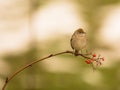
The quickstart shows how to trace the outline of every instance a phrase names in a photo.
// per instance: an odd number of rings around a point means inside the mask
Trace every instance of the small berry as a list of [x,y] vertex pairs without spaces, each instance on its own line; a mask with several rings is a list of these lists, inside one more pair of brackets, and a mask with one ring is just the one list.
[[88,64],[91,64],[91,61],[90,60],[86,60],[84,61]]
[[94,57],[96,57],[96,54],[91,55]]

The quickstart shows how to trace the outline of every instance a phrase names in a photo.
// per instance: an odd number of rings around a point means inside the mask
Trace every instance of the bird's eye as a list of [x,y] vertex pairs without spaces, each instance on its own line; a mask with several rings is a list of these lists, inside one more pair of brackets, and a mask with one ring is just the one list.
[[80,32],[78,33],[83,34],[85,32]]

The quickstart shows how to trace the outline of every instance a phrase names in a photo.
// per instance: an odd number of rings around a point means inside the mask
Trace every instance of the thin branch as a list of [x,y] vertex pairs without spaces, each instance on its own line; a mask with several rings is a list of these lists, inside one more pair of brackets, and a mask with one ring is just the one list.
[[[31,67],[32,65],[44,60],[58,55],[65,54],[70,53],[68,54],[73,54],[74,56],[74,52],[72,51],[64,51],[59,53],[53,54],[51,54],[45,57],[38,60],[36,60],[32,62],[27,64],[19,69],[8,77],[6,79],[4,84],[2,88],[2,90],[5,90],[6,87],[9,82],[18,74],[27,68]],[[78,56],[82,56],[83,58],[90,59],[90,58],[82,54],[78,54]]]

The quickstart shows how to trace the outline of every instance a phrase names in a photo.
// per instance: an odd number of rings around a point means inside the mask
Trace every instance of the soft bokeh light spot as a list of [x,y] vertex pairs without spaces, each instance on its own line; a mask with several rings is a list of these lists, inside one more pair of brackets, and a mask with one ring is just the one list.
[[120,51],[119,46],[120,48],[120,8],[119,4],[115,6],[109,6],[105,8],[107,9],[104,9],[104,12],[106,12],[106,16],[103,21],[102,26],[100,29],[101,30],[100,33],[100,37],[99,37],[103,43],[104,45],[108,45],[108,47],[109,47],[114,51],[109,52],[111,51],[107,51],[105,54],[109,61],[110,58],[111,59],[115,59],[110,62],[106,61],[109,62],[105,64],[107,65],[108,67],[110,63],[110,65],[115,65],[116,61],[118,62],[120,61],[117,59],[117,60],[115,58],[118,58],[119,58],[120,54],[119,56]]
[[0,33],[0,50],[1,50],[0,54],[3,55],[7,53],[15,52],[18,53],[16,51],[26,50],[25,47],[27,48],[28,46],[28,44],[30,41],[28,30],[26,30],[22,29],[24,30],[19,30],[15,32],[16,31],[11,32],[13,31],[9,32],[4,32],[4,31]]
[[120,45],[120,7],[113,7],[115,8],[111,7],[112,8],[108,11],[106,12],[108,12],[107,17],[106,17],[104,22],[103,23],[103,27],[101,27],[102,31],[102,35],[104,39],[104,41],[110,43],[112,46],[117,45],[118,45],[118,42]]
[[35,21],[34,25],[36,32],[37,36],[39,39],[44,38],[48,38],[50,36],[56,36],[56,34],[61,33],[70,33],[74,31],[74,30],[79,28],[80,27],[84,27],[85,25],[84,26],[82,17],[81,19],[77,19],[79,18],[79,16],[75,8],[76,8],[74,3],[63,1],[54,1],[56,2],[52,2],[45,6],[41,9],[40,7],[40,9],[35,15],[35,19],[34,23]]

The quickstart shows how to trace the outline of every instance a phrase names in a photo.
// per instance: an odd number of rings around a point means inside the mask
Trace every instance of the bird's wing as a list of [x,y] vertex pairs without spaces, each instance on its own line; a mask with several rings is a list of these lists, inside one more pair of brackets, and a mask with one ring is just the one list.
[[70,42],[72,49],[74,49],[72,45],[72,41],[73,39],[71,37]]

